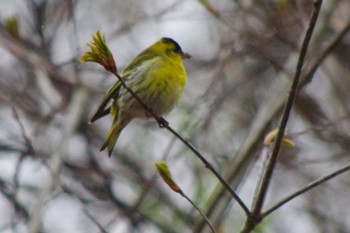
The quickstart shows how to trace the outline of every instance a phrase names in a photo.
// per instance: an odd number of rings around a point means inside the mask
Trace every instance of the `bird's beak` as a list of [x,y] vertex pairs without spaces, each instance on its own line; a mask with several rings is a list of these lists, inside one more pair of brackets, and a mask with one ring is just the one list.
[[187,53],[181,52],[180,57],[181,55],[182,59],[190,59],[192,56],[191,55]]

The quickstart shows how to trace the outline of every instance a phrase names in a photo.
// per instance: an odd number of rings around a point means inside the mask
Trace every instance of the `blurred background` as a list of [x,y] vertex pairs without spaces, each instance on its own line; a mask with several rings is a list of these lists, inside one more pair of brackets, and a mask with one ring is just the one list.
[[[167,131],[159,128],[155,121],[134,120],[123,132],[111,158],[99,151],[112,121],[108,116],[89,126],[88,121],[106,90],[117,80],[96,64],[81,64],[78,58],[89,49],[86,45],[97,30],[105,34],[120,71],[141,51],[162,37],[171,37],[179,43],[184,51],[193,56],[184,62],[189,78],[182,101],[166,118],[174,129],[191,142],[231,185],[249,208],[264,164],[271,148],[263,146],[264,135],[277,127],[313,5],[311,0],[148,0],[144,1],[104,0],[100,1],[86,0],[0,0],[0,232],[74,232],[78,233],[113,232],[157,233],[162,232],[209,232],[201,217],[187,201],[164,184],[156,173],[154,162],[166,161],[178,185],[206,213],[218,232],[239,232],[245,221],[245,213],[224,191],[216,178],[189,149]],[[308,183],[350,163],[350,33],[350,2],[346,0],[324,1],[309,49],[300,87],[288,125],[288,136],[297,144],[295,148],[282,150],[267,198],[265,209]],[[291,201],[266,218],[255,232],[350,232],[350,178],[349,173],[345,173]]]

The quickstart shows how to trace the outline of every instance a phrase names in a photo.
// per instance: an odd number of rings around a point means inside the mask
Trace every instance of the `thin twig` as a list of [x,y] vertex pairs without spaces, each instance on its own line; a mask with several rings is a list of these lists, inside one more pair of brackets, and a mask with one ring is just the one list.
[[310,183],[303,188],[295,192],[284,198],[272,207],[261,214],[262,219],[263,218],[270,214],[288,202],[292,200],[300,195],[325,182],[349,170],[350,170],[350,163],[342,168],[339,169],[333,172],[314,181]]
[[34,148],[30,139],[27,135],[23,124],[20,119],[17,111],[15,107],[12,107],[12,113],[14,117],[20,128],[20,131],[23,139],[24,139],[26,147],[27,147],[28,153],[32,153],[35,154],[35,152]]
[[27,153],[31,153],[35,154],[35,152],[34,148],[30,139],[27,135],[23,124],[20,119],[17,111],[15,107],[12,107],[12,114],[20,128],[20,130],[22,137],[24,140],[26,147],[26,152],[22,152],[16,164],[14,176],[13,180],[14,182],[14,195],[16,195],[16,192],[19,186],[19,175],[21,166]]
[[94,223],[101,233],[107,233],[108,231],[104,229],[104,228],[95,218],[89,211],[87,207],[85,205],[84,207],[84,213],[87,217],[88,218]]
[[211,171],[217,178],[231,195],[239,204],[242,208],[248,217],[252,214],[251,213],[247,207],[237,194],[232,190],[230,186],[225,180],[216,170],[204,157],[196,148],[179,134],[169,126],[166,126],[167,131],[168,130],[186,145],[200,160],[204,163],[205,167]]
[[184,193],[181,189],[178,193],[188,201],[189,201],[192,206],[198,211],[213,233],[217,233],[216,232],[209,220],[205,214],[185,193]]
[[136,95],[132,90],[125,82],[121,76],[116,72],[114,74],[118,79],[121,83],[121,84],[138,102],[157,122],[160,128],[165,128],[181,141],[204,163],[205,167],[209,169],[217,178],[223,185],[225,188],[238,203],[244,211],[248,217],[249,216],[252,215],[251,214],[249,210],[245,204],[224,179],[196,148],[183,137],[172,128],[170,127],[168,122],[162,117],[155,114],[153,110],[141,100],[141,98]]
[[14,193],[10,192],[6,186],[6,184],[1,178],[0,181],[0,193],[2,193],[14,207],[16,212],[17,213],[18,213],[27,221],[30,217],[30,215],[28,211],[25,207],[25,206],[21,204],[17,198],[15,197]]

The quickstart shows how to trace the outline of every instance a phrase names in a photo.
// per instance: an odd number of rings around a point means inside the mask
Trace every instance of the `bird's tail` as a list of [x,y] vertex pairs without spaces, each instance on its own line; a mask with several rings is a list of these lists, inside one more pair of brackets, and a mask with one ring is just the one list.
[[127,119],[125,120],[118,121],[114,123],[113,123],[108,133],[107,138],[100,150],[101,151],[102,151],[107,148],[109,157],[111,156],[113,149],[119,136],[121,132],[131,120],[132,119]]

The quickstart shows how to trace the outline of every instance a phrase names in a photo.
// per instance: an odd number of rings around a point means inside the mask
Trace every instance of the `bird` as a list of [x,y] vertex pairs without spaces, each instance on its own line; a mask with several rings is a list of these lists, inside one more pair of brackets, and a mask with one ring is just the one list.
[[[161,116],[170,112],[178,103],[183,93],[186,84],[187,78],[186,72],[182,61],[191,57],[188,53],[185,53],[176,41],[168,37],[164,37],[137,55],[123,71],[121,77],[124,82],[155,115]],[[101,118],[107,115],[111,115],[112,119],[112,124],[110,128],[105,141],[100,150],[101,151],[107,148],[109,157],[110,157],[117,141],[123,129],[135,118],[149,118],[153,116],[148,110],[137,101],[134,97],[122,84],[119,79],[106,93],[96,111],[89,122],[92,123]]]

